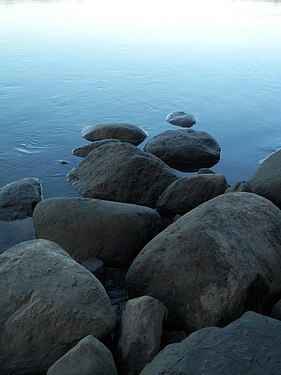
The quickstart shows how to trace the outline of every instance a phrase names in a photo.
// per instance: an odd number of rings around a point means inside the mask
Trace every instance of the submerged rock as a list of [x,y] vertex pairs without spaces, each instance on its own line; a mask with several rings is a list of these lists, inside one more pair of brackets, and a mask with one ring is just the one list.
[[151,363],[147,365],[141,373],[141,375],[201,375],[205,374],[212,375],[263,375],[268,374],[277,375],[281,373],[281,359],[280,355],[281,337],[281,322],[252,312],[247,312],[241,318],[224,328],[217,328],[213,327],[200,330],[192,334],[180,343],[169,345],[157,355]]
[[280,149],[268,156],[258,168],[254,174],[249,180],[249,182],[253,187],[255,193],[265,197],[270,200],[281,209],[281,193],[280,195],[281,187],[281,149]]
[[164,163],[156,157],[148,153],[142,151],[136,147],[128,143],[123,143],[108,143],[101,146],[94,150],[73,169],[68,176],[69,181],[77,191],[86,197],[137,204],[145,206],[154,207],[160,195],[169,184],[178,178],[171,169]]
[[179,179],[168,186],[159,198],[156,204],[156,208],[166,212],[177,214],[184,214],[203,203],[219,195],[224,193],[228,186],[226,179],[223,175],[217,174],[200,174],[193,176]]
[[169,130],[157,135],[149,141],[145,146],[145,151],[150,152],[161,159],[169,165],[177,169],[189,171],[193,171],[198,170],[203,167],[211,167],[219,161],[221,149],[216,140],[212,136],[205,132],[190,130],[192,129],[182,129],[180,130]]
[[81,131],[82,136],[86,139],[90,141],[96,141],[106,139],[115,139],[119,140],[123,142],[128,142],[136,146],[143,142],[147,135],[143,130],[136,126],[131,124],[125,123],[105,123],[101,124],[98,124],[87,126]]
[[106,266],[124,268],[128,267],[143,247],[159,232],[161,224],[161,218],[155,211],[147,207],[117,202],[113,202],[93,199],[71,198],[60,197],[47,199],[41,202],[35,209],[33,218],[36,237],[50,240],[56,242],[61,246],[75,259],[80,262],[93,258],[97,258],[103,261]]
[[162,301],[167,306],[169,313],[169,321],[175,328],[193,331],[207,326],[227,324],[248,309],[260,309],[281,290],[281,211],[269,201],[257,195],[249,193],[234,193],[221,195],[199,206],[183,216],[148,243],[134,261],[128,271],[126,279],[130,298],[145,295],[150,295]]
[[79,157],[86,157],[89,153],[102,145],[103,145],[107,143],[114,143],[121,142],[115,139],[103,139],[105,140],[95,141],[89,144],[76,148],[72,151],[72,154]]
[[13,182],[0,188],[0,220],[7,220],[5,221],[20,219],[24,219],[32,215],[34,209],[37,203],[42,200],[42,190],[40,182],[38,178],[30,177]]
[[161,339],[163,331],[162,324],[167,312],[166,313],[166,308],[160,301],[148,296],[144,296],[136,299],[129,300],[122,315],[115,353],[116,363],[118,368],[121,372],[129,375],[138,374],[144,368],[146,364],[150,362],[160,350]]
[[173,112],[168,114],[166,118],[166,121],[173,125],[175,125],[183,127],[191,127],[195,124],[197,120],[195,116],[191,114],[181,111],[176,111],[178,112]]
[[1,373],[8,375],[34,375],[46,373],[49,367],[62,356],[82,338],[90,334],[98,338],[102,337],[111,332],[115,325],[116,318],[105,291],[100,282],[89,272],[72,259],[60,246],[52,242],[44,240],[34,240],[17,245],[0,255],[0,292],[1,296],[0,303],[1,318],[0,323],[0,365]]
[[80,340],[78,344],[51,366],[46,375],[114,375],[118,375],[112,355],[110,351],[98,340],[90,335]]

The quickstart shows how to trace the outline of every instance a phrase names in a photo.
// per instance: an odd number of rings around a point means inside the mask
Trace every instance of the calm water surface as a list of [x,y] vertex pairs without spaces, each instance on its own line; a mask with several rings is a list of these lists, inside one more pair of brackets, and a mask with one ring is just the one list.
[[[225,174],[230,183],[249,177],[262,159],[281,146],[281,5],[280,1],[178,0],[163,2],[158,0],[134,2],[128,0],[26,1],[0,0],[0,186],[24,177],[35,176],[41,179],[45,197],[77,194],[66,181],[66,173],[81,160],[71,155],[72,149],[85,143],[79,134],[82,126],[98,122],[119,121],[131,122],[148,131],[150,137],[167,129],[177,129],[164,122],[168,112],[176,110],[187,110],[199,117],[194,129],[207,131],[215,137],[222,147],[222,159],[213,169],[217,172]],[[0,252],[13,244],[33,237],[32,220],[28,219],[9,223],[0,222]],[[62,158],[70,163],[64,166],[57,162]]]

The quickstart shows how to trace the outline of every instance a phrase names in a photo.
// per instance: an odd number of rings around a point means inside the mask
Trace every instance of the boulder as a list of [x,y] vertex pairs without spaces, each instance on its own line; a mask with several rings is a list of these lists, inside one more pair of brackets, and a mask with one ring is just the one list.
[[42,198],[42,191],[40,182],[38,178],[30,177],[13,182],[0,188],[0,220],[5,220],[5,221],[28,218],[28,216],[32,216],[33,211],[36,205]]
[[128,301],[123,313],[119,329],[119,335],[116,346],[115,355],[117,366],[121,374],[123,373],[129,375],[139,374],[146,364],[150,362],[160,350],[161,339],[163,331],[162,327],[163,321],[166,315],[166,308],[160,301],[148,296],[144,296],[139,298],[133,299]]
[[273,307],[271,313],[271,317],[275,319],[281,320],[281,298]]
[[177,180],[168,186],[159,198],[156,204],[156,208],[162,211],[177,214],[184,214],[203,203],[219,195],[224,193],[228,186],[226,179],[223,175],[217,174],[199,174],[194,176],[182,178]]
[[281,193],[280,195],[281,187],[281,149],[280,149],[268,156],[258,168],[251,178],[250,177],[249,182],[253,187],[255,193],[265,197],[270,200],[281,209]]
[[104,144],[110,143],[114,143],[121,142],[116,139],[103,139],[105,140],[95,141],[89,144],[76,148],[72,151],[72,154],[79,157],[85,157],[92,151]]
[[234,193],[221,195],[199,206],[183,216],[148,243],[134,261],[128,271],[126,278],[130,298],[145,295],[150,295],[160,300],[168,307],[170,322],[176,329],[183,329],[188,332],[212,325],[222,326],[233,320],[249,309],[259,310],[281,291],[281,211],[268,200],[252,193]]
[[38,204],[34,212],[33,219],[36,237],[53,241],[61,246],[76,260],[80,262],[93,258],[97,258],[103,261],[105,265],[120,268],[127,268],[143,247],[147,243],[159,232],[161,224],[161,218],[155,211],[149,208],[130,204],[92,199],[59,197],[44,200]]
[[208,168],[200,168],[197,173],[200,174],[215,174],[215,172]]
[[118,375],[112,355],[110,351],[98,340],[90,335],[80,340],[78,344],[69,351],[55,363],[51,367],[48,371],[47,375],[110,375]]
[[185,127],[189,128],[193,126],[196,122],[197,121],[195,116],[182,111],[176,111],[178,112],[173,112],[168,114],[166,118],[166,121],[173,125],[182,126],[180,127]]
[[281,358],[280,354],[281,338],[281,322],[252,312],[247,312],[239,319],[224,328],[204,328],[192,334],[180,343],[169,345],[155,357],[153,361],[144,368],[140,375],[201,375],[205,374],[212,375],[264,375],[266,374],[277,375],[281,374]]
[[96,141],[106,139],[115,139],[119,140],[123,142],[128,142],[136,146],[143,142],[148,134],[138,127],[134,125],[126,123],[101,123],[84,127],[81,133],[84,138],[90,141]]
[[145,206],[154,207],[159,196],[169,184],[177,179],[173,171],[164,163],[156,157],[140,150],[136,147],[128,143],[107,143],[94,150],[73,169],[68,175],[68,179],[74,188],[80,193],[86,197],[95,198],[128,203],[133,203]]
[[188,129],[183,129],[179,130],[169,130],[157,135],[145,144],[145,151],[152,153],[169,165],[177,169],[191,171],[196,171],[203,167],[209,167],[219,162],[221,149],[216,140],[212,136],[205,132]]
[[252,185],[247,181],[240,181],[229,187],[225,190],[225,193],[238,192],[247,192],[254,193],[254,191]]
[[116,317],[105,291],[100,282],[89,272],[72,259],[61,247],[52,242],[44,240],[34,240],[19,244],[0,255],[0,309],[1,313],[0,326],[0,364],[1,374],[10,375],[36,375],[46,373],[49,367],[61,357],[83,337],[90,335],[100,338],[111,332],[115,325]]

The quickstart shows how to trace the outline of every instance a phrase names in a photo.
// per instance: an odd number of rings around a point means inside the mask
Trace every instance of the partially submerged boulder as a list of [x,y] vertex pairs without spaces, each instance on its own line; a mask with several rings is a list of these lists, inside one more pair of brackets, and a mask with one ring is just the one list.
[[254,193],[254,190],[252,184],[247,181],[239,181],[226,189],[225,193],[240,192],[247,192]]
[[137,204],[145,206],[154,207],[159,196],[169,184],[177,179],[173,171],[164,163],[159,159],[149,153],[144,152],[129,143],[107,143],[94,150],[73,169],[68,176],[68,180],[76,190],[86,197]]
[[182,129],[180,130],[169,130],[157,135],[146,143],[144,150],[151,153],[163,160],[167,164],[177,169],[191,171],[198,170],[203,167],[209,167],[219,162],[221,149],[216,140],[212,136],[205,132],[188,129]]
[[140,375],[201,375],[205,374],[212,375],[263,375],[268,374],[277,375],[281,373],[281,358],[280,354],[281,338],[281,322],[252,312],[247,312],[241,318],[224,328],[205,328],[192,334],[180,343],[169,345],[156,356],[153,361],[144,368]]
[[38,178],[31,177],[23,179],[11,183],[0,188],[0,220],[5,220],[7,221],[11,220],[22,219],[32,216],[33,211],[37,203],[42,200],[42,191],[40,182]]
[[181,111],[175,111],[177,112],[172,112],[167,115],[166,120],[168,122],[173,125],[175,125],[183,127],[187,127],[189,128],[193,126],[196,122],[197,121],[195,116],[191,114]]
[[281,211],[269,201],[257,195],[249,193],[233,193],[221,195],[199,206],[183,216],[148,243],[134,261],[128,271],[126,279],[130,298],[145,295],[150,295],[162,301],[168,307],[170,322],[178,329],[183,329],[189,332],[208,326],[216,325],[221,326],[231,321],[248,309],[260,309],[281,290]]
[[129,300],[122,315],[116,347],[115,353],[116,363],[120,372],[129,375],[137,374],[144,368],[146,364],[150,362],[160,350],[161,339],[163,331],[162,325],[167,313],[166,308],[160,301],[148,296],[144,296],[136,299]]
[[75,148],[72,152],[73,155],[80,157],[85,157],[92,151],[104,144],[110,143],[114,143],[121,142],[116,139],[105,139],[103,140],[95,141],[89,144],[79,147]]
[[93,258],[97,258],[103,261],[106,266],[124,268],[128,267],[143,247],[160,231],[161,223],[161,218],[155,211],[147,207],[117,202],[113,202],[93,199],[57,197],[44,200],[38,204],[34,212],[33,219],[36,237],[50,240],[56,242],[61,246],[76,260],[80,262]]
[[147,137],[147,133],[135,125],[127,123],[101,123],[97,124],[84,127],[81,133],[84,138],[90,141],[95,141],[105,139],[117,139],[123,142],[128,142],[136,146],[143,142],[146,137]]
[[177,180],[168,186],[159,198],[156,204],[156,208],[166,212],[177,214],[184,214],[203,203],[219,195],[224,193],[228,186],[226,179],[223,175],[217,174],[199,174],[194,176],[182,178]]
[[72,259],[60,246],[52,242],[44,240],[34,240],[17,245],[0,255],[0,309],[1,313],[0,326],[0,364],[1,374],[10,375],[35,375],[45,373],[52,364],[62,356],[82,338],[89,335],[100,338],[111,332],[115,325],[116,318],[105,291],[100,282],[89,272]]
[[280,195],[281,187],[281,149],[280,149],[268,156],[258,168],[249,181],[252,186],[256,194],[263,196],[271,201],[281,209],[281,193]]
[[113,375],[118,375],[112,355],[110,351],[98,340],[94,336],[89,335],[78,342],[78,344],[52,365],[50,369],[48,370],[47,375]]

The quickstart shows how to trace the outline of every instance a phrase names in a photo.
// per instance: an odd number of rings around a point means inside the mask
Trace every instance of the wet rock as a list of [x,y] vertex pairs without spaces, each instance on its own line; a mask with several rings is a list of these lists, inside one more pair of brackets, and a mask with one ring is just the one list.
[[169,130],[157,135],[149,141],[145,146],[145,151],[149,152],[160,158],[166,163],[172,167],[180,170],[195,171],[203,167],[209,167],[219,162],[221,149],[217,142],[212,136],[205,132],[190,130],[192,129],[182,129],[180,130]]
[[178,214],[184,214],[203,203],[221,194],[223,194],[228,186],[228,184],[224,176],[219,174],[202,174],[179,179],[166,188],[159,198],[156,204],[156,208],[166,212]]
[[281,320],[281,300],[279,300],[273,307],[271,313],[271,317],[275,319]]
[[124,268],[128,267],[136,256],[144,246],[148,242],[157,234],[160,229],[161,223],[161,218],[155,211],[147,207],[143,207],[129,204],[91,199],[79,198],[70,198],[61,197],[47,199],[39,203],[34,212],[33,218],[36,237],[50,240],[56,242],[61,246],[76,260],[80,262],[93,258],[101,259],[105,265],[120,268]]
[[150,362],[159,351],[163,331],[162,327],[163,321],[166,315],[166,308],[160,301],[148,296],[133,299],[128,301],[122,316],[115,353],[116,363],[121,374],[123,373],[129,375],[139,374],[146,364]]
[[149,153],[143,152],[136,147],[128,143],[107,143],[94,150],[71,171],[68,176],[68,180],[76,190],[86,197],[102,199],[136,204],[145,206],[154,207],[159,196],[169,184],[177,179],[176,175],[159,159]]
[[90,141],[96,141],[104,139],[115,139],[119,140],[123,142],[128,142],[136,146],[143,142],[147,135],[143,130],[134,125],[126,123],[105,123],[103,124],[97,124],[89,126],[84,127],[81,133],[84,138]]
[[24,219],[32,215],[34,209],[37,203],[42,200],[42,191],[40,182],[38,178],[30,177],[13,182],[0,188],[0,220],[7,220],[5,221],[20,219]]
[[208,168],[200,168],[197,173],[200,174],[215,174],[215,172]]
[[182,111],[177,111],[179,112],[173,112],[168,114],[166,118],[166,121],[173,125],[175,125],[183,127],[192,127],[196,122],[197,121],[195,116]]
[[1,318],[0,323],[0,365],[1,373],[8,375],[34,375],[46,373],[49,367],[62,356],[82,338],[90,334],[100,338],[111,332],[114,327],[116,318],[105,291],[100,282],[89,272],[75,261],[59,246],[52,242],[44,240],[34,240],[17,245],[0,255],[0,292],[1,296],[0,303]]
[[249,180],[249,182],[253,187],[255,193],[265,197],[270,200],[281,209],[281,193],[280,195],[281,187],[281,149],[280,149],[268,156],[258,168],[254,174]]
[[89,153],[102,145],[109,143],[114,143],[121,142],[115,139],[103,139],[105,140],[95,141],[89,144],[76,148],[72,151],[72,154],[79,157],[86,157]]
[[80,340],[78,344],[51,366],[46,375],[93,375],[118,375],[112,355],[110,351],[98,340],[90,335]]
[[70,163],[69,162],[65,160],[58,160],[58,163],[62,165],[66,165]]
[[249,193],[234,193],[221,195],[199,206],[183,216],[148,243],[134,261],[128,271],[126,279],[130,298],[145,295],[150,295],[162,301],[167,306],[169,313],[169,323],[177,329],[182,329],[188,332],[197,330],[203,327],[216,325],[221,326],[231,321],[247,310],[251,309],[259,311],[281,290],[281,211],[269,201],[257,195]]
[[254,193],[254,191],[252,185],[247,181],[240,181],[231,186],[226,189],[225,193],[238,192],[247,192]]
[[217,328],[213,327],[200,330],[192,334],[180,343],[169,345],[155,357],[153,361],[144,368],[140,375],[189,375],[187,374],[198,375],[206,374],[211,375],[263,375],[268,374],[277,375],[281,373],[281,359],[280,355],[281,337],[281,322],[252,312],[247,312],[238,320],[224,328]]

